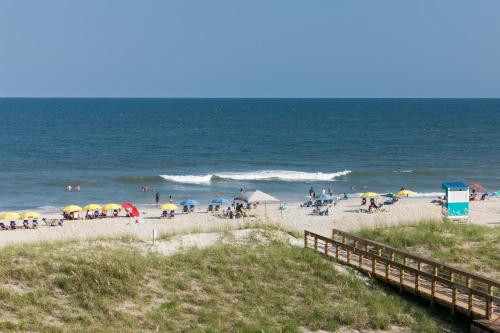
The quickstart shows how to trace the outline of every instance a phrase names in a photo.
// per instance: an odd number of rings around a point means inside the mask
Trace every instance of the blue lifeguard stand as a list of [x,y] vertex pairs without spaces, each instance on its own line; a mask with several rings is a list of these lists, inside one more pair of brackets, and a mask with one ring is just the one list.
[[453,220],[464,220],[469,218],[469,186],[462,182],[446,182],[442,183],[442,187],[445,191],[446,199],[443,205],[443,213],[446,218]]

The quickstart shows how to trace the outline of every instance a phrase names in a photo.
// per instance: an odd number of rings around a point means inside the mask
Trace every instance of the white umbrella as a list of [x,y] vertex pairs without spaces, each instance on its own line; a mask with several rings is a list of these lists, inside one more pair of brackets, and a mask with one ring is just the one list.
[[266,217],[267,215],[267,203],[278,203],[282,202],[278,199],[270,195],[259,190],[255,190],[257,191],[247,192],[233,199],[236,200],[240,200],[245,202],[249,204],[255,204],[264,203],[265,205]]
[[247,192],[243,194],[243,195],[236,198],[234,199],[244,201],[248,203],[278,203],[281,201],[280,200],[270,195],[259,190],[255,190],[257,191]]

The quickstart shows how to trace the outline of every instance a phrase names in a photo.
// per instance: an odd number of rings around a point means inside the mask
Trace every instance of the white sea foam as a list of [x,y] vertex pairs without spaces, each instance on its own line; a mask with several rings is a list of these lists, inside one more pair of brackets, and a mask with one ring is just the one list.
[[38,206],[36,210],[42,213],[50,213],[59,212],[62,208],[63,207],[49,206],[40,206],[39,208]]
[[210,184],[212,180],[216,179],[241,180],[251,181],[252,180],[272,180],[293,182],[294,181],[333,181],[337,178],[351,173],[350,169],[334,173],[312,172],[289,171],[283,170],[267,170],[265,171],[221,173],[208,174],[204,175],[160,175],[163,179],[174,182],[196,184]]
[[409,196],[411,197],[432,197],[443,196],[446,194],[443,192],[418,192]]

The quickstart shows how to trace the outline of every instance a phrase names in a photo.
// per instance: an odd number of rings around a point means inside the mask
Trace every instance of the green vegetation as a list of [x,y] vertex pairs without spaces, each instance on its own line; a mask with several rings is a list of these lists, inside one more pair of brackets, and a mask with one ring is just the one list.
[[500,228],[468,224],[455,224],[447,222],[433,221],[423,221],[412,225],[401,225],[390,227],[381,227],[373,229],[366,229],[356,232],[359,236],[412,252],[423,256],[430,257],[445,263],[451,264],[500,280]]
[[375,282],[366,282],[353,275],[338,272],[332,262],[313,251],[273,241],[270,245],[218,245],[202,250],[195,249],[169,257],[141,251],[136,240],[126,237],[121,239],[51,244],[27,245],[5,248],[0,253],[0,304],[3,313],[0,319],[0,331],[102,332],[106,331],[217,332],[295,332],[302,326],[314,330],[322,329],[333,331],[343,325],[359,328],[385,329],[390,325],[409,327],[416,332],[439,332],[439,316],[425,305],[412,302]]

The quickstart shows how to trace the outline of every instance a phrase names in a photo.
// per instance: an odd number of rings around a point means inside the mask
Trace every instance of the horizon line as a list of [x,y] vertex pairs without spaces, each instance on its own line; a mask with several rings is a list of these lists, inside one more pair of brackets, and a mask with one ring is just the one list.
[[250,97],[182,97],[152,96],[0,96],[0,99],[500,99],[500,96],[496,97],[260,97],[256,96]]

